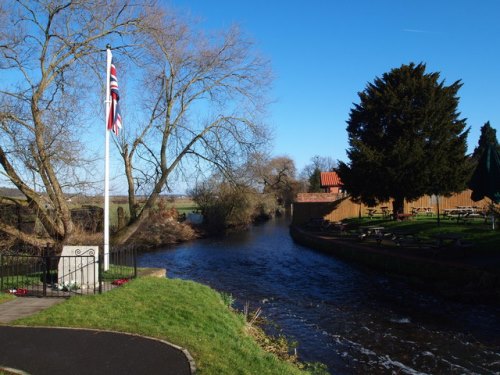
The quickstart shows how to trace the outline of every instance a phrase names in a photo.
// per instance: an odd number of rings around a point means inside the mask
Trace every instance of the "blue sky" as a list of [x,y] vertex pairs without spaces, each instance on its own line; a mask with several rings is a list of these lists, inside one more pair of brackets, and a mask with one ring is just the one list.
[[358,102],[357,93],[376,77],[402,64],[425,62],[428,72],[440,72],[441,79],[450,84],[457,80],[462,80],[459,109],[471,130],[468,140],[469,152],[477,145],[480,128],[487,120],[498,130],[500,123],[500,0],[464,1],[417,1],[394,0],[364,1],[315,0],[301,1],[169,0],[167,4],[173,5],[180,12],[201,19],[201,27],[211,30],[225,28],[238,23],[242,30],[255,41],[259,50],[271,61],[275,77],[272,95],[275,101],[270,108],[269,124],[274,128],[274,155],[288,155],[294,159],[299,170],[303,168],[315,154],[347,161],[345,150],[348,146],[346,128],[346,121],[354,102]]

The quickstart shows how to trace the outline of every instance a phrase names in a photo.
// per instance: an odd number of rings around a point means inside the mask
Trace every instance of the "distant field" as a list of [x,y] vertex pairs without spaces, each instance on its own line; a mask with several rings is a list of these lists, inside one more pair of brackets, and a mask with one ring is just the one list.
[[[172,202],[167,200],[166,207],[169,208],[175,207],[181,215],[183,213],[187,214],[194,211],[198,208],[194,201],[188,198],[177,198]],[[118,201],[112,200],[110,204],[110,226],[117,225],[118,219],[117,211],[119,207],[123,208],[126,216],[130,215],[129,214],[129,209],[125,199],[121,198]],[[97,204],[97,205],[102,207],[102,204]]]
[[175,201],[172,206],[177,208],[176,209],[181,213],[188,213],[194,211],[198,209],[198,207],[194,201],[188,198],[182,198],[175,200]]
[[[181,214],[196,211],[198,207],[192,199],[188,198],[171,198],[161,197],[167,208],[175,207],[179,212]],[[117,225],[118,221],[117,208],[122,207],[126,216],[129,216],[128,199],[126,196],[121,196],[117,197],[110,197],[110,225],[112,226]],[[103,197],[92,197],[76,196],[68,199],[70,209],[76,209],[86,205],[103,207]],[[12,194],[16,191],[10,191],[9,189],[3,188],[2,192]]]

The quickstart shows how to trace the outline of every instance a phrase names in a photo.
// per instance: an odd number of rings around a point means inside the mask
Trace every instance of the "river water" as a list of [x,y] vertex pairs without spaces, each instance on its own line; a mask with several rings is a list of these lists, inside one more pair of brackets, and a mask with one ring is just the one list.
[[297,342],[297,350],[301,360],[325,363],[332,374],[500,374],[500,308],[496,307],[452,302],[416,289],[402,280],[368,270],[296,244],[290,239],[287,220],[279,219],[253,228],[247,232],[216,239],[204,239],[140,255],[139,266],[167,268],[168,277],[194,280],[231,294],[236,298],[238,308],[248,301],[252,310],[260,306],[265,317],[274,322],[287,338]]

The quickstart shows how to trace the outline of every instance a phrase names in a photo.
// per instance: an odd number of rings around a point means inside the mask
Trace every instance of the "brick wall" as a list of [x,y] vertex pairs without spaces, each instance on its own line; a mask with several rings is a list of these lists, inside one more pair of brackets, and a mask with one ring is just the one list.
[[342,194],[332,193],[326,193],[320,192],[322,193],[298,193],[297,195],[296,202],[332,202],[342,198]]

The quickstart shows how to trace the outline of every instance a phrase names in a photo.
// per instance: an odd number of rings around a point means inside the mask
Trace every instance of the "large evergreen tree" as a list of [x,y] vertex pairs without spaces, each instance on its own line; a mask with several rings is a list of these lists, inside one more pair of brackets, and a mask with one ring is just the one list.
[[319,168],[315,168],[310,177],[309,178],[309,186],[308,191],[309,193],[313,193],[322,192],[321,185],[321,171]]
[[365,90],[359,93],[360,103],[355,105],[351,111],[347,129],[350,147],[347,151],[350,163],[339,163],[339,174],[347,191],[355,198],[368,204],[394,199],[393,206],[395,214],[403,211],[404,200],[414,200],[425,194],[446,195],[464,189],[470,173],[470,165],[465,154],[467,134],[465,119],[460,119],[457,110],[459,100],[457,93],[462,85],[459,80],[448,86],[439,81],[439,73],[425,73],[425,63],[416,65],[412,63],[392,70],[368,84]]
[[474,150],[472,157],[476,163],[482,154],[489,144],[494,145],[498,150],[500,147],[496,135],[496,129],[492,128],[488,120],[481,128],[481,132],[477,147]]

